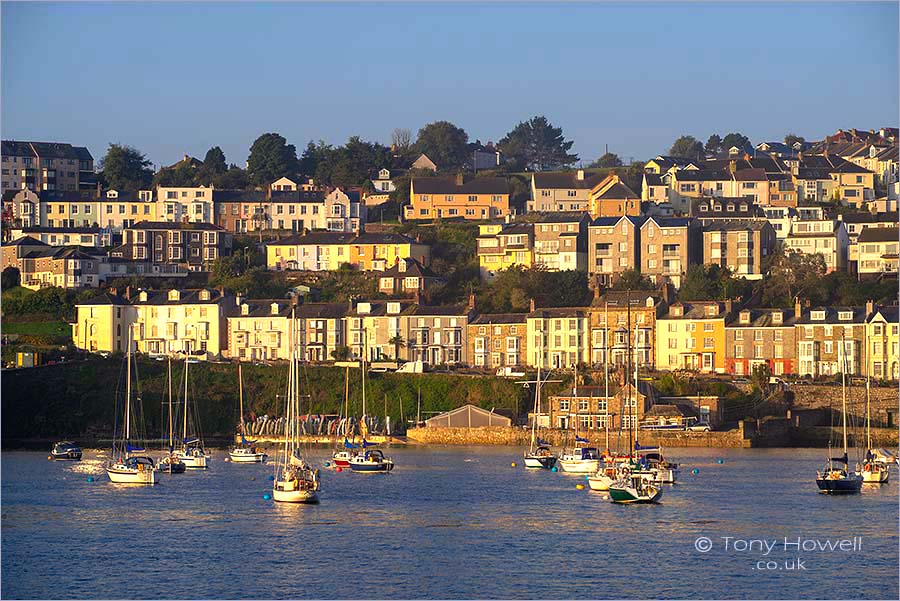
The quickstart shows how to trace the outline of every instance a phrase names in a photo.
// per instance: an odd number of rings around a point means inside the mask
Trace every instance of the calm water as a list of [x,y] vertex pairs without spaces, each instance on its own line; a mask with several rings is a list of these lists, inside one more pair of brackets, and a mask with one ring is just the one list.
[[[575,489],[580,477],[523,470],[519,448],[391,448],[397,467],[390,475],[323,472],[322,502],[315,506],[282,505],[261,499],[270,489],[271,466],[230,464],[219,450],[209,472],[164,476],[157,487],[115,487],[102,475],[100,454],[90,451],[82,463],[49,463],[45,453],[6,452],[2,453],[2,594],[4,598],[570,598],[641,597],[718,598],[898,598],[898,476],[894,468],[889,485],[867,488],[861,496],[840,498],[817,494],[813,477],[825,454],[815,450],[671,450],[671,458],[684,462],[680,484],[667,488],[660,506],[615,506],[600,493]],[[861,536],[861,551],[784,551],[783,541],[840,539]],[[723,537],[779,541],[766,558],[757,550],[725,549]],[[696,551],[695,540],[706,535],[714,545],[707,554]],[[782,563],[800,557],[804,570],[784,570]],[[759,561],[776,560],[782,569],[755,570]]]

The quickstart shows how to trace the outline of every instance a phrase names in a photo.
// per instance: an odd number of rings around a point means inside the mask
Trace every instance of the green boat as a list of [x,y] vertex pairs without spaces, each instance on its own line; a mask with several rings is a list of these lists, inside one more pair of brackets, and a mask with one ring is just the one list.
[[628,504],[635,503],[658,503],[662,495],[663,489],[648,482],[639,474],[633,474],[610,486],[609,490],[610,500],[614,503]]

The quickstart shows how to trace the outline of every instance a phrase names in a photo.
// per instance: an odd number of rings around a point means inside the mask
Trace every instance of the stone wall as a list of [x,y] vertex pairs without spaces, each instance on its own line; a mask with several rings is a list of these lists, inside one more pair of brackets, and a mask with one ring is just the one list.
[[[407,430],[407,439],[409,443],[456,445],[500,445],[523,446],[529,444],[531,433],[529,429],[510,427],[452,428],[428,427]],[[721,447],[738,448],[751,446],[751,441],[741,428],[722,432],[658,431],[640,433],[639,439],[642,445],[660,444],[664,447]],[[572,432],[563,430],[542,430],[539,436],[557,447],[567,444],[572,445],[574,441]],[[601,431],[582,434],[591,441],[591,445],[603,449],[606,445],[606,434]],[[610,432],[610,446],[616,449],[618,432]],[[623,432],[621,443],[624,447],[628,447],[628,436]]]
[[[791,385],[788,389],[793,395],[792,407],[799,409],[826,409],[830,407],[840,412],[841,402],[841,386],[809,385]],[[900,397],[897,387],[890,387],[872,386],[870,389],[872,421],[881,424],[886,424],[887,417],[886,410],[890,408],[897,410]],[[847,397],[851,413],[861,417],[865,417],[865,404],[866,394],[865,385],[858,385],[847,386]]]

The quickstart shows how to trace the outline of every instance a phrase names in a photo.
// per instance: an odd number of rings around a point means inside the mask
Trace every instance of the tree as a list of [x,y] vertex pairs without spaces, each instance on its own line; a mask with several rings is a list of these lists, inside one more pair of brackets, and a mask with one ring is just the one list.
[[746,298],[750,296],[753,286],[744,278],[735,277],[728,268],[723,268],[718,265],[712,264],[708,265],[690,265],[678,293],[679,300],[722,300],[739,297]]
[[736,147],[742,150],[747,149],[750,144],[749,138],[737,132],[733,132],[726,135],[722,140],[722,149],[727,150],[733,147]]
[[331,352],[332,357],[337,361],[345,361],[350,358],[351,354],[351,349],[347,346],[340,346]]
[[794,146],[792,145],[798,142],[801,143],[805,143],[805,138],[792,133],[788,133],[784,138],[784,143],[789,146]]
[[607,152],[596,161],[589,166],[591,167],[607,168],[620,167],[624,164],[617,154]]
[[827,270],[824,258],[821,254],[807,254],[791,249],[782,249],[773,254],[767,270],[768,276],[758,282],[755,292],[759,296],[763,306],[790,306],[796,297],[815,298],[822,288],[822,282]]
[[388,164],[390,160],[390,150],[381,144],[363,141],[359,136],[352,136],[345,145],[329,151],[326,161],[319,161],[316,170],[316,178],[319,182],[340,186],[351,186],[360,185],[368,181],[374,172]]
[[508,169],[539,171],[571,165],[578,161],[578,156],[569,152],[574,143],[565,139],[560,128],[555,127],[543,116],[536,116],[528,121],[521,122],[502,139],[498,142],[498,148],[505,156]]
[[297,158],[295,146],[287,143],[286,139],[277,133],[266,133],[256,139],[251,147],[250,152],[247,171],[250,182],[260,187],[264,187],[281,177],[295,177],[299,171],[299,162]]
[[628,166],[623,175],[621,176],[626,185],[637,193],[641,195],[644,177],[644,163],[636,162]]
[[395,361],[399,367],[401,361],[400,356],[400,350],[406,347],[406,342],[400,333],[397,333],[388,340],[388,344],[394,345],[395,355]]
[[417,151],[426,154],[438,167],[442,171],[452,171],[464,165],[468,159],[468,134],[462,129],[447,121],[438,121],[426,125],[418,131],[416,146]]
[[705,151],[707,154],[714,155],[719,154],[722,150],[722,141],[721,137],[717,134],[713,134],[709,137],[705,147]]
[[226,189],[245,189],[249,187],[249,180],[246,171],[232,164],[227,171],[215,178],[214,182],[215,188]]
[[198,182],[203,185],[208,185],[215,182],[215,179],[221,176],[227,172],[228,167],[224,153],[220,147],[216,146],[209,149],[206,154],[202,165],[199,170],[198,177]]
[[20,272],[18,268],[11,266],[4,268],[0,277],[0,289],[5,290],[19,286],[20,286]]
[[334,148],[321,139],[318,143],[309,142],[299,161],[299,171],[306,176],[316,178],[320,165],[327,165],[330,163]]
[[412,140],[411,133],[409,129],[398,128],[393,130],[391,137],[391,144],[393,151],[401,153],[405,152],[409,149]]
[[703,144],[690,135],[683,135],[675,141],[669,151],[670,156],[684,157],[687,158],[696,159],[704,152]]
[[106,154],[101,160],[99,166],[102,173],[102,178],[108,187],[119,191],[132,192],[149,188],[153,179],[152,163],[141,153],[136,149],[130,146],[118,144],[110,144]]
[[616,275],[612,287],[615,290],[653,290],[655,288],[651,280],[646,276],[642,274],[636,269],[629,269],[623,271]]

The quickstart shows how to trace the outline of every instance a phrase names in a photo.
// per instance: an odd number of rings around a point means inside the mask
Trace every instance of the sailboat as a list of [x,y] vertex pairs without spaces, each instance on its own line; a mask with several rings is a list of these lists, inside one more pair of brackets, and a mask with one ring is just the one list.
[[866,459],[859,474],[862,476],[864,483],[871,483],[878,484],[887,482],[889,478],[889,465],[883,456],[883,452],[879,449],[873,449],[871,435],[871,415],[870,380],[867,374],[866,385],[866,428],[867,448]]
[[349,461],[349,467],[353,472],[370,473],[384,473],[392,471],[395,463],[379,449],[375,448],[368,450],[368,447],[376,447],[374,443],[368,443],[365,438],[368,434],[368,427],[366,421],[366,392],[365,379],[366,369],[365,365],[367,349],[366,344],[362,360],[362,416],[360,422],[360,433],[362,437],[361,450],[354,455]]
[[[633,455],[628,465],[622,466],[621,479],[608,487],[611,502],[625,504],[656,503],[660,500],[663,491],[661,487],[654,483],[645,471],[645,461],[634,462],[635,456],[640,447],[637,441],[637,421],[638,369],[639,363],[635,349],[635,356],[634,383],[629,392],[629,405],[633,408],[633,412],[630,445]],[[638,324],[635,324],[634,339],[636,343],[638,335]],[[630,352],[628,358],[630,363],[632,357]],[[630,320],[630,304],[629,306],[629,322]]]
[[239,394],[240,425],[241,443],[233,447],[229,451],[229,457],[232,462],[239,463],[260,463],[265,462],[268,455],[255,445],[255,441],[250,441],[245,438],[246,430],[244,419],[243,400],[243,390],[242,371],[241,364],[238,362]]
[[841,372],[842,396],[842,426],[843,456],[835,458],[829,449],[829,459],[825,469],[817,472],[816,484],[821,493],[832,494],[854,494],[860,492],[863,480],[863,476],[849,470],[848,457],[847,418],[846,381],[847,362],[846,357],[845,338],[842,337],[840,349],[842,353]]
[[535,400],[533,413],[531,437],[529,450],[524,453],[524,464],[526,468],[551,469],[557,464],[557,456],[552,452],[549,442],[542,440],[537,434],[537,425],[540,408],[541,378],[540,362],[537,371]]
[[131,380],[133,347],[133,326],[129,326],[128,331],[128,345],[126,359],[126,389],[124,401],[124,420],[121,439],[114,435],[112,457],[105,467],[108,476],[111,482],[127,484],[155,484],[154,463],[142,446],[132,444],[132,438],[137,422],[131,396]]
[[179,459],[178,455],[174,450],[174,415],[172,397],[172,379],[171,358],[168,358],[167,369],[168,409],[168,454],[161,458],[157,463],[157,470],[168,474],[184,473],[186,469],[185,463]]
[[343,436],[344,440],[342,449],[336,449],[332,456],[331,465],[344,469],[350,467],[349,463],[359,447],[348,440],[350,426],[349,417],[349,365],[345,370],[345,400],[342,418],[344,423]]
[[[568,473],[585,474],[595,473],[599,469],[600,459],[598,449],[594,447],[585,446],[591,442],[586,438],[578,436],[578,423],[576,414],[575,429],[575,445],[571,450],[567,450],[559,457],[558,464],[563,471]],[[572,390],[573,394],[573,399],[577,399],[577,363],[575,369],[575,377]]]
[[195,431],[192,436],[188,438],[188,430],[189,416],[192,407],[188,400],[189,390],[189,376],[190,352],[185,352],[184,374],[183,409],[182,450],[176,452],[176,456],[190,469],[208,469],[208,459],[197,425],[198,415],[192,422]]
[[596,491],[608,491],[610,486],[620,479],[620,475],[618,472],[618,467],[615,462],[615,458],[610,456],[609,451],[609,429],[610,425],[609,414],[609,374],[607,362],[608,357],[608,307],[608,301],[605,305],[604,332],[604,377],[605,395],[607,406],[605,434],[606,440],[606,444],[604,456],[595,474],[588,477],[589,489]]
[[283,448],[276,456],[273,489],[273,499],[278,502],[299,503],[310,503],[317,502],[320,485],[318,478],[318,471],[311,468],[303,458],[300,445],[300,430],[298,420],[300,414],[299,375],[297,351],[296,321],[295,316],[297,302],[294,302],[291,312],[291,350],[286,399],[285,426]]

